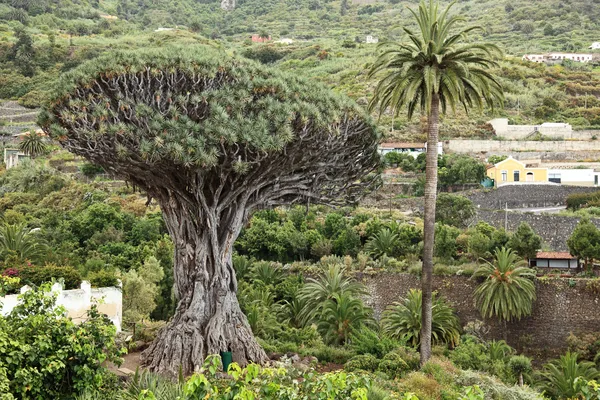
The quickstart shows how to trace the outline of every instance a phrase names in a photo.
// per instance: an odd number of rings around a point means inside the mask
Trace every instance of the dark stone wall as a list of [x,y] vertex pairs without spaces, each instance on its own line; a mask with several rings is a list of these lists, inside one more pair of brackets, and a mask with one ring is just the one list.
[[[566,339],[570,333],[579,334],[600,331],[600,296],[587,287],[588,279],[572,279],[557,278],[553,279],[537,279],[536,284],[537,298],[534,303],[532,315],[519,321],[508,323],[506,335],[509,343],[514,347],[535,357],[539,360],[553,357],[564,352],[567,347]],[[375,275],[362,277],[370,293],[367,303],[374,308],[376,317],[380,318],[382,312],[389,305],[402,299],[410,288],[420,288],[419,278],[410,274],[388,273],[379,273]],[[453,305],[463,326],[472,321],[483,319],[476,307],[473,295],[475,289],[480,283],[476,280],[459,276],[434,276],[433,287]],[[504,325],[496,319],[484,320],[490,328],[489,339],[504,339]]]
[[518,185],[505,185],[495,189],[477,191],[469,194],[468,197],[472,200],[476,207],[487,209],[503,209],[507,206],[509,208],[519,208],[548,207],[565,205],[566,199],[571,194],[578,193],[595,192],[600,188],[592,187],[550,185],[531,185],[522,184]]
[[[484,221],[498,228],[505,228],[505,217],[506,215],[508,231],[515,231],[521,222],[527,222],[537,234],[541,236],[546,244],[552,249],[556,251],[568,251],[567,240],[571,235],[579,221],[580,217],[561,216],[549,214],[537,214],[526,212],[511,212],[487,210],[478,209],[477,214],[477,220]],[[595,218],[590,220],[600,229],[600,219]]]

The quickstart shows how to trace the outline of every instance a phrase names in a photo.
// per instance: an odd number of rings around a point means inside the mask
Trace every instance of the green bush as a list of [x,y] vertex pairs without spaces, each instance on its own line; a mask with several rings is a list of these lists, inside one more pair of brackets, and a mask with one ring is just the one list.
[[399,377],[403,374],[411,370],[409,364],[403,359],[401,355],[395,352],[392,352],[385,355],[379,364],[377,370],[386,374],[392,379]]
[[104,387],[113,381],[103,365],[105,361],[120,363],[120,356],[124,351],[117,348],[114,341],[116,329],[107,317],[98,313],[94,306],[88,313],[88,320],[76,325],[71,319],[66,317],[63,307],[55,307],[55,297],[50,291],[49,285],[45,285],[38,290],[30,290],[21,296],[21,302],[7,317],[0,317],[0,370],[6,372],[10,387],[10,392],[18,399],[54,400],[82,392],[86,390]]
[[589,193],[575,193],[568,196],[566,200],[566,205],[569,210],[578,210],[588,205],[588,203],[600,201],[600,191],[597,192]]
[[373,372],[379,367],[380,361],[374,356],[370,354],[363,354],[352,357],[349,361],[344,364],[344,369],[351,372],[360,370]]
[[90,283],[92,287],[98,288],[111,287],[115,287],[119,286],[119,279],[115,272],[110,270],[100,270],[102,271],[95,272],[90,274],[87,279]]
[[356,331],[351,335],[350,346],[355,353],[360,355],[363,354],[371,354],[377,357],[382,357],[400,345],[400,342],[366,327],[362,327],[361,329]]
[[23,284],[34,286],[39,286],[45,283],[52,282],[52,280],[64,280],[64,290],[76,289],[80,287],[82,279],[80,273],[75,268],[68,266],[57,266],[53,264],[48,264],[44,266],[25,266],[17,268],[19,277],[20,277]]
[[302,352],[305,355],[310,355],[316,357],[320,362],[327,363],[344,364],[355,355],[352,351],[346,348],[329,346],[322,345],[315,348],[308,348]]

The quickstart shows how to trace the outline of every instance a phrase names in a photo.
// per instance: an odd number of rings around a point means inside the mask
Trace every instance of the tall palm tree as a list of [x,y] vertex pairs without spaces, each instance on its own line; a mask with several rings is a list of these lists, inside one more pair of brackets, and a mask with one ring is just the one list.
[[495,316],[506,322],[513,319],[518,319],[531,314],[533,300],[536,298],[535,285],[532,279],[535,277],[535,271],[527,267],[526,261],[520,259],[512,250],[504,247],[495,251],[495,258],[493,263],[486,261],[484,265],[477,269],[473,276],[486,278],[475,290],[475,298],[481,313],[483,317],[488,318]]
[[428,130],[424,211],[424,240],[422,281],[423,303],[421,353],[421,364],[425,363],[431,355],[431,333],[432,281],[437,177],[437,150],[440,108],[444,114],[449,106],[454,111],[457,105],[462,105],[466,111],[474,107],[482,109],[485,102],[490,107],[503,99],[502,88],[495,76],[490,73],[491,68],[497,66],[495,60],[501,53],[498,47],[492,44],[467,42],[469,35],[482,27],[454,28],[465,18],[447,15],[452,5],[439,13],[438,4],[430,0],[427,4],[422,0],[417,11],[410,9],[418,28],[417,32],[403,27],[409,41],[402,43],[382,43],[382,52],[372,67],[369,76],[382,75],[370,104],[371,110],[378,106],[381,114],[390,107],[395,115],[405,106],[410,119],[418,108],[428,119]]

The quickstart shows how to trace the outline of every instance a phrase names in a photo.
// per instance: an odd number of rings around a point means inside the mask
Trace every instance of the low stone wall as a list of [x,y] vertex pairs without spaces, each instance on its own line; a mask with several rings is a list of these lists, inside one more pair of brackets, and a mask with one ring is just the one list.
[[[118,332],[121,332],[122,322],[122,292],[121,287],[91,288],[90,282],[82,281],[80,289],[68,290],[63,290],[61,284],[57,283],[52,286],[52,290],[57,296],[56,306],[64,306],[67,312],[67,316],[73,319],[77,323],[84,322],[87,318],[87,313],[90,309],[92,304],[96,304],[99,312],[107,315],[116,327]],[[9,314],[19,302],[18,295],[8,295],[4,297],[0,297],[0,314],[5,315]],[[20,291],[22,293],[32,289],[25,285]]]
[[582,193],[595,192],[600,190],[599,188],[591,187],[570,186],[556,185],[545,185],[537,184],[531,185],[523,184],[513,185],[507,184],[494,189],[475,191],[470,193],[468,196],[473,202],[476,207],[488,209],[521,208],[544,207],[558,206],[565,205],[566,199],[569,195],[576,193]]
[[[563,353],[566,349],[566,339],[570,333],[577,334],[600,331],[600,296],[587,288],[588,280],[584,279],[558,279],[536,280],[537,298],[533,305],[532,315],[519,321],[508,323],[506,333],[509,344],[531,355],[543,358]],[[477,280],[458,276],[434,276],[433,287],[453,305],[464,327],[469,321],[484,320],[490,328],[489,339],[504,339],[504,328],[502,323],[495,319],[483,319],[477,309],[473,293],[479,283]],[[373,308],[378,319],[387,306],[402,299],[411,288],[420,288],[419,278],[411,274],[379,273],[377,275],[363,277],[363,281],[366,285],[370,295],[366,302]]]
[[[510,212],[506,213],[500,210],[495,211],[489,210],[478,210],[476,219],[486,222],[498,228],[504,228],[507,221],[508,231],[515,231],[521,222],[527,222],[537,234],[541,236],[545,243],[554,251],[568,251],[567,241],[581,218],[577,217],[561,216],[549,214],[538,214],[518,212]],[[600,228],[600,219],[590,219],[594,224]]]
[[[509,155],[520,152],[566,153],[561,157],[567,157],[567,153],[576,152],[584,152],[586,155],[594,152],[600,152],[600,140],[592,141],[575,140],[555,141],[520,141],[510,140],[506,141],[500,140],[448,140],[443,143],[444,152],[466,154],[480,153],[485,154],[489,153],[496,154],[504,154]],[[566,159],[580,159],[578,158],[563,158]]]

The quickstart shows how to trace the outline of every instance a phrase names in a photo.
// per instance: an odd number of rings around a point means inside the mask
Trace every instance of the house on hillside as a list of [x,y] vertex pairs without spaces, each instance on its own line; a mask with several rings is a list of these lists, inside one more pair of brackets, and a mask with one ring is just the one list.
[[570,269],[575,269],[579,268],[579,260],[568,252],[537,252],[536,257],[529,260],[529,266],[539,268],[547,268]]
[[271,36],[269,34],[267,37],[259,35],[260,34],[253,34],[251,37],[251,41],[254,43],[264,43],[268,42],[272,40]]
[[284,44],[289,45],[294,43],[294,40],[289,38],[282,38],[278,40],[273,43]]
[[488,168],[486,174],[490,179],[494,180],[496,186],[501,186],[508,183],[535,183],[548,182],[548,168],[540,168],[535,164],[526,164],[509,156],[508,158]]
[[573,186],[585,186],[590,187],[599,185],[600,176],[600,172],[598,172],[593,169],[548,169],[548,178],[549,182],[557,183],[562,185]]
[[600,49],[600,42],[593,42],[589,47],[589,49],[597,50]]
[[531,62],[542,63],[542,62],[551,64],[561,62],[565,60],[570,60],[576,62],[583,62],[581,63],[591,62],[593,59],[593,55],[588,53],[589,54],[573,53],[562,53],[552,52],[554,53],[540,54],[526,54],[522,56],[522,60]]
[[18,166],[23,160],[30,159],[30,156],[23,152],[18,149],[13,149],[5,148],[4,153],[4,163],[7,169],[9,169]]
[[378,37],[370,35],[367,35],[366,38],[366,43],[369,44],[375,44],[379,42],[379,41]]
[[[406,153],[416,158],[417,158],[419,154],[426,152],[427,148],[427,143],[419,143],[397,142],[391,142],[387,143],[381,143],[379,146],[379,151],[381,155],[384,155],[391,152]],[[439,155],[443,154],[443,146],[442,142],[438,142],[438,153]]]

